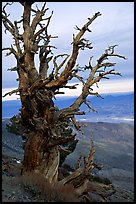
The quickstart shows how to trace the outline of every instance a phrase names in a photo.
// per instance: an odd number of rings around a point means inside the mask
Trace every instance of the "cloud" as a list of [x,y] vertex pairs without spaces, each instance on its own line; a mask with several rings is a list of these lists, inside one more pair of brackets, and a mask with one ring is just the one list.
[[[71,46],[73,32],[75,35],[77,32],[74,28],[76,25],[80,27],[86,23],[88,17],[93,17],[94,13],[99,11],[103,14],[95,20],[89,28],[93,31],[90,33],[86,33],[85,38],[91,41],[94,48],[90,50],[81,51],[79,55],[78,61],[81,66],[87,64],[90,56],[94,56],[93,60],[97,60],[100,55],[104,52],[108,45],[119,44],[119,46],[117,49],[117,53],[126,56],[129,60],[123,61],[117,58],[117,67],[118,71],[124,74],[133,76],[134,70],[134,6],[134,2],[47,2],[47,6],[49,9],[47,12],[46,17],[50,15],[53,9],[54,13],[50,23],[49,29],[49,33],[53,36],[58,35],[58,39],[52,39],[52,45],[56,46],[58,50],[54,50],[55,55],[62,53],[70,54],[71,52],[72,44]],[[15,80],[15,73],[7,72],[7,69],[16,66],[16,62],[13,56],[7,57],[5,58],[2,54],[2,82],[3,88],[6,88],[18,84]],[[14,2],[12,6],[7,8],[8,13],[10,13],[11,20],[19,20],[22,14],[23,8],[18,2]],[[10,34],[7,31],[7,36],[3,31],[2,42],[2,47],[12,46],[11,45],[13,41]],[[43,2],[35,2],[39,7],[43,5]],[[38,64],[38,59],[36,56],[36,67]]]
[[18,88],[3,88],[2,91],[2,101],[15,100],[20,99],[20,96],[15,94],[10,95],[12,96],[6,95],[8,96],[3,97],[5,94],[10,92]]
[[[131,79],[127,80],[117,80],[105,81],[101,81],[98,83],[99,87],[98,89],[95,85],[91,88],[93,88],[93,92],[98,92],[100,94],[118,93],[133,92],[134,90],[134,81]],[[67,97],[68,96],[79,96],[81,94],[82,90],[82,85],[81,83],[76,87],[78,88],[73,90],[69,89],[71,90],[66,89],[62,89],[62,91],[64,91]],[[70,85],[74,85],[72,82]],[[63,96],[63,94],[62,94],[58,96]]]
[[[98,92],[100,94],[118,93],[133,92],[134,90],[134,81],[131,79],[125,80],[126,79],[122,80],[117,80],[105,81],[101,81],[98,83],[99,87],[98,89],[96,86],[92,87],[94,89],[93,92]],[[79,96],[81,94],[82,90],[82,85],[80,82],[79,85],[78,84],[77,89],[73,89],[64,88],[59,90],[65,92],[65,96],[64,94],[57,95],[58,97],[67,96],[71,96],[71,97],[75,96]],[[14,100],[19,99],[19,96],[14,94],[10,96],[9,95],[3,98],[2,97],[2,101],[9,100]],[[6,93],[11,91],[15,89],[16,88],[5,88],[3,89],[2,90],[2,96]],[[74,83],[69,83],[69,85],[74,85]]]

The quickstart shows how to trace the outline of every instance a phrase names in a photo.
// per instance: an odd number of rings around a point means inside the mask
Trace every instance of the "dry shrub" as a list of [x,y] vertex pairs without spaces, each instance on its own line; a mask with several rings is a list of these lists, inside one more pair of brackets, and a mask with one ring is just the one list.
[[38,173],[34,173],[30,172],[32,173],[27,173],[23,175],[21,179],[21,183],[23,184],[24,189],[32,193],[34,197],[35,197],[39,200],[37,201],[54,202],[79,202],[79,200],[74,190],[73,186],[69,185],[65,186],[59,182],[53,183],[55,184],[50,184],[43,176],[42,174]]

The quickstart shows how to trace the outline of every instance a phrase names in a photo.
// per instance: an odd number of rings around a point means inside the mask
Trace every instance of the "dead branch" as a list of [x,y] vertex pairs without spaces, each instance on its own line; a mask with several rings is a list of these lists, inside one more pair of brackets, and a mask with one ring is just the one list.
[[67,85],[63,86],[63,88],[76,89],[77,89],[76,85],[77,86],[80,84],[75,84],[73,85],[69,86],[71,85]]
[[60,181],[63,185],[72,184],[74,187],[78,195],[81,196],[85,191],[86,193],[87,187],[87,183],[88,185],[90,174],[91,176],[91,171],[93,170],[95,165],[94,164],[94,156],[95,150],[93,141],[91,140],[92,145],[90,149],[90,151],[87,157],[84,157],[84,165],[82,168],[81,165],[82,156],[80,156],[80,158],[78,160],[75,171],[70,175]]
[[91,63],[93,56],[89,58],[89,62],[88,67],[86,64],[84,67],[80,67],[81,69],[81,71],[91,69],[92,71],[92,67],[93,68]]
[[51,80],[52,82],[52,80],[54,77],[54,75],[52,74],[50,74],[49,77],[48,77],[44,80],[40,78],[33,83],[31,87],[30,85],[29,91],[30,95],[33,95],[37,90],[45,87],[47,83],[48,84]]
[[[111,51],[110,54],[108,52],[107,54],[105,53],[100,57],[96,66],[92,67],[92,70],[91,68],[89,76],[87,80],[84,84],[82,89],[82,93],[81,94],[70,107],[66,108],[61,110],[61,112],[60,116],[62,116],[63,114],[64,118],[67,114],[67,112],[72,113],[74,115],[79,109],[83,102],[84,103],[92,110],[92,111],[97,112],[97,111],[89,105],[86,101],[87,96],[90,94],[98,96],[100,95],[97,93],[91,93],[90,90],[93,84],[96,84],[98,88],[98,83],[101,79],[105,78],[106,79],[110,79],[106,76],[109,75],[117,75],[121,76],[121,73],[115,71],[115,69],[112,69],[108,71],[106,71],[106,67],[110,67],[115,65],[115,63],[109,63],[111,62],[104,63],[102,62],[108,58],[106,57],[117,57],[121,58],[126,59],[125,57],[114,53],[111,54]],[[95,77],[95,75],[100,67],[101,67],[104,66],[105,68],[105,70],[104,71],[99,73],[99,75]],[[113,51],[113,50],[115,46],[112,47],[112,53]]]
[[77,130],[80,130],[81,125],[80,127],[79,123],[78,125],[74,116],[71,116],[71,119],[74,126]]
[[12,91],[7,93],[4,95],[2,96],[5,97],[8,95],[10,96],[15,93],[17,94],[19,91],[19,89],[16,89]]
[[44,46],[44,44],[40,49],[39,57],[40,61],[39,71],[39,75],[41,79],[45,79],[47,77],[47,73],[49,66],[49,64],[48,64],[50,60],[51,60],[53,56],[52,56],[48,58],[47,57],[51,51],[50,48],[48,49],[47,50],[48,46]]
[[103,99],[103,97],[97,92],[93,93],[95,92],[89,92],[89,95],[94,95]]
[[85,100],[84,102],[86,106],[87,104],[87,107],[93,111],[93,112],[97,112],[97,110],[96,110]]
[[58,145],[67,143],[75,138],[75,136],[71,136],[67,137],[64,137],[66,138],[62,137],[56,139],[58,140],[54,140],[54,141],[47,144],[46,148],[50,148],[55,146]]
[[18,53],[16,51],[12,46],[12,44],[10,49],[10,47],[6,48],[2,48],[2,51],[8,50],[10,51],[6,53],[6,56],[9,56],[11,54],[15,54],[13,55],[17,58],[18,57]]
[[[118,45],[115,45],[108,47],[105,51],[103,55],[97,60],[99,66],[100,65],[101,67],[102,62],[107,59],[109,59],[107,58],[112,56],[122,58],[126,60],[127,58],[124,56],[117,54],[114,53],[114,48]],[[110,65],[113,66],[115,65]]]
[[82,155],[80,155],[76,163],[75,168],[76,169],[80,168],[81,166],[82,159]]
[[[42,17],[45,13],[47,9],[48,10],[47,8],[44,12],[44,14],[41,14],[40,19],[41,20],[37,22],[36,27],[38,23],[39,25],[39,22],[43,21],[44,20],[44,21],[47,20],[47,22],[46,26],[42,27],[40,30],[35,33],[33,39],[36,40],[36,37],[41,36],[39,35],[43,34],[44,31],[45,33],[45,37],[47,37],[48,36],[47,31],[47,29],[49,25],[51,18],[53,14],[53,11],[51,14],[48,18],[44,19],[43,20]],[[36,28],[35,27],[35,29],[36,29]],[[34,31],[33,30],[33,32],[34,32]]]
[[91,137],[91,147],[90,151],[87,158],[86,156],[84,159],[84,165],[87,172],[89,173],[89,171],[91,171],[94,167],[94,158],[95,150],[94,143]]
[[89,20],[80,30],[76,36],[75,38],[74,36],[73,43],[72,53],[70,57],[70,58],[67,63],[64,70],[62,72],[57,80],[54,80],[47,85],[48,89],[50,86],[50,88],[54,88],[59,86],[63,86],[61,85],[67,83],[67,81],[69,77],[70,75],[71,77],[71,72],[73,68],[75,65],[79,52],[80,47],[80,43],[82,43],[82,49],[83,47],[83,46],[87,46],[91,48],[89,43],[88,45],[88,43],[86,44],[82,42],[84,40],[82,39],[81,38],[88,29],[89,25],[91,25],[91,24],[97,17],[101,15],[99,11],[98,13],[94,13],[96,14],[90,19]]
[[23,38],[19,33],[17,25],[17,23],[18,22],[14,21],[14,35],[15,43],[17,50],[17,51],[21,56],[22,52],[20,46],[19,39],[23,39]]
[[[79,44],[84,40],[82,39],[81,41],[81,38],[84,34],[88,28],[89,24],[90,26],[91,24],[97,17],[101,15],[99,11],[98,13],[94,13],[96,14],[90,19],[89,20],[82,28],[79,32],[74,39],[73,43],[73,47],[72,54],[65,68],[65,69],[60,76],[61,79],[62,77],[63,79],[64,75],[68,75],[70,73],[67,73],[71,71],[74,66],[78,55],[78,51],[80,47]],[[85,47],[85,44],[84,45]]]
[[70,78],[69,76],[69,80],[70,80],[74,77],[77,78],[81,83],[82,81],[83,86],[85,82],[84,83],[83,77],[80,76],[75,73],[77,72],[73,73],[72,73]]
[[[55,75],[54,73],[56,79],[58,76],[58,71],[62,68],[69,56],[68,54],[61,54],[63,55],[58,55],[55,57],[54,58],[53,63],[54,63]],[[61,62],[59,66],[57,64],[56,60],[58,57],[62,57],[65,56],[67,57]]]
[[14,68],[7,69],[7,71],[17,71],[19,69],[16,67],[12,67]]
[[9,20],[7,15],[5,14],[4,16],[2,13],[2,20],[4,25],[7,31],[8,30],[13,36],[14,34],[14,27],[13,23]]

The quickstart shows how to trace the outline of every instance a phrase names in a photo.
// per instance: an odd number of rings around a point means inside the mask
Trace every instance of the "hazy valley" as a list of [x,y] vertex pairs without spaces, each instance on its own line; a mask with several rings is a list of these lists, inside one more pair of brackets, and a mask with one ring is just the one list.
[[[84,121],[93,122],[100,122],[98,121],[105,122],[128,122],[132,124],[134,123],[134,93],[131,93],[127,94],[120,94],[106,95],[102,95],[103,99],[99,97],[88,97],[89,102],[90,100],[90,105],[98,112],[93,112],[89,110],[87,106],[83,104],[81,107],[81,110],[84,110],[86,114],[82,116],[77,116],[77,119],[84,122]],[[8,118],[13,116],[14,115],[18,114],[19,110],[21,106],[20,100],[12,100],[10,101],[3,101],[2,104],[2,118]],[[58,97],[57,100],[54,100],[56,106],[61,109],[67,107],[73,103],[73,101],[77,98],[73,97]]]
[[[86,111],[86,115],[77,118],[81,125],[81,132],[74,130],[77,135],[76,137],[79,141],[75,150],[75,151],[66,158],[65,163],[70,165],[74,167],[75,164],[80,155],[84,156],[88,154],[91,144],[90,139],[92,138],[94,142],[95,150],[95,158],[94,156],[95,163],[101,165],[103,169],[99,170],[94,169],[93,173],[99,176],[110,179],[113,184],[117,190],[114,196],[110,198],[113,202],[119,201],[124,202],[129,200],[133,200],[134,194],[134,94],[130,94],[124,95],[108,96],[104,96],[104,99],[94,97],[90,99],[92,107],[98,110],[98,113],[89,112],[87,106],[82,106],[81,108]],[[6,124],[9,120],[5,119],[17,114],[20,107],[20,101],[4,101],[2,104],[2,115],[3,119],[2,128],[2,150],[3,158],[10,158],[10,162],[16,163],[16,165],[20,165],[23,159],[23,142],[21,137],[8,132],[6,128]],[[74,98],[59,98],[56,101],[56,105],[60,108],[66,107],[73,102]],[[3,185],[9,185],[8,183]],[[126,193],[126,198],[124,197]]]

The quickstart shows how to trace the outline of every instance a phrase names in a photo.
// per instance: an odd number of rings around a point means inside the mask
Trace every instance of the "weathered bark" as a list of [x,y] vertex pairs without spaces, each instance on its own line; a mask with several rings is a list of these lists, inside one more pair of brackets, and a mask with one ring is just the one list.
[[73,185],[78,196],[84,195],[82,194],[86,192],[87,192],[88,186],[88,185],[90,182],[91,173],[95,166],[94,160],[94,156],[95,150],[93,141],[91,139],[92,145],[90,151],[87,157],[84,157],[84,166],[81,167],[81,161],[82,157],[79,157],[79,160],[77,162],[77,166],[74,172],[73,173],[62,180],[60,182],[65,185],[70,184],[72,184]]
[[46,141],[49,136],[47,134],[49,133],[45,133],[45,135],[44,135],[38,132],[35,132],[30,134],[27,143],[26,141],[25,149],[23,165],[22,173],[29,172],[33,171],[42,173],[46,179],[48,179],[50,183],[55,182],[58,180],[58,171],[60,152],[59,154],[58,146],[47,148],[47,141]]

